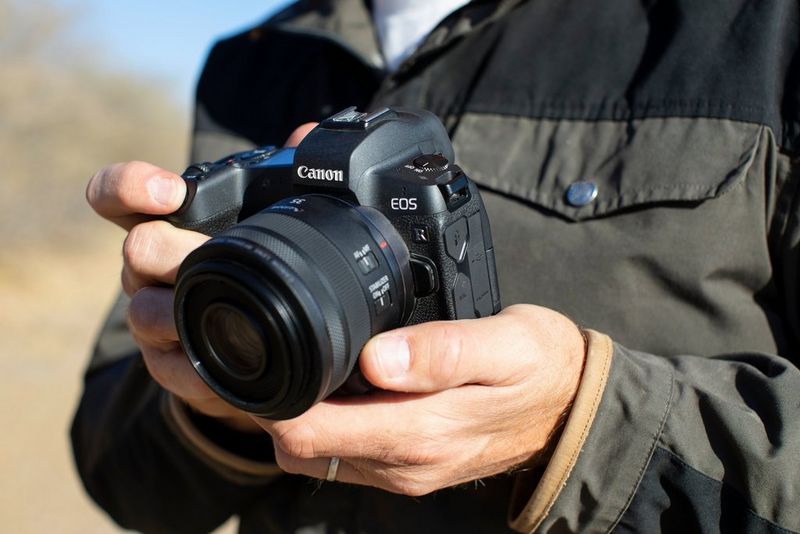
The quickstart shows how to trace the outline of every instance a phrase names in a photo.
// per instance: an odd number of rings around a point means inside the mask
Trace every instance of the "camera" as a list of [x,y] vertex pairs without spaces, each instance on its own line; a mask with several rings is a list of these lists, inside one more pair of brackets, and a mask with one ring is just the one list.
[[362,392],[370,388],[358,371],[357,358],[367,340],[381,332],[401,326],[442,319],[467,319],[492,315],[500,311],[500,298],[489,224],[478,189],[454,162],[453,148],[441,122],[430,112],[386,108],[370,113],[359,112],[353,106],[323,121],[295,148],[264,147],[234,154],[213,163],[192,164],[183,174],[188,190],[183,206],[167,219],[177,226],[214,236],[182,261],[175,286],[175,320],[181,342],[196,371],[219,396],[240,409],[272,419],[293,418],[335,392]]

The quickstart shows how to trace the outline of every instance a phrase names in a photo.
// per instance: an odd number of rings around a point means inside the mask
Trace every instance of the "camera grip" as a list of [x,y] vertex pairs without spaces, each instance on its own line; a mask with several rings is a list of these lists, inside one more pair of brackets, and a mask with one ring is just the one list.
[[240,210],[239,206],[205,219],[199,220],[189,218],[174,214],[167,216],[166,220],[178,228],[194,231],[213,237],[236,224]]
[[187,190],[183,204],[177,211],[165,217],[166,220],[178,228],[195,231],[214,237],[237,223],[242,206],[240,198],[226,198],[231,195],[214,195],[215,191],[209,188],[198,188],[198,178],[183,176]]

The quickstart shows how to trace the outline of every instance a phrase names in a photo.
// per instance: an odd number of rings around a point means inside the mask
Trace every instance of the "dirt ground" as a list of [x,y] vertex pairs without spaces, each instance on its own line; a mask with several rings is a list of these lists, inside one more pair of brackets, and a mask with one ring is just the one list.
[[[86,496],[74,468],[67,432],[80,394],[82,371],[104,311],[111,303],[117,287],[120,262],[119,246],[122,232],[103,228],[102,237],[81,247],[44,250],[40,248],[4,251],[0,259],[0,427],[4,436],[0,441],[0,517],[3,521],[2,531],[20,533],[62,532],[67,533],[100,533],[121,531]],[[234,532],[236,526],[231,522],[221,531]]]

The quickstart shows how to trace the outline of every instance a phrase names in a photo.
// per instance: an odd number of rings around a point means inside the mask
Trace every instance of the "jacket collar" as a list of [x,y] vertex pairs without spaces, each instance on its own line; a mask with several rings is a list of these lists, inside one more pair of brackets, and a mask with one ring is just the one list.
[[[376,69],[384,69],[385,65],[372,21],[369,0],[301,0],[292,4],[268,20],[262,27],[276,29],[283,31],[313,35],[332,40],[349,50],[369,66]],[[447,17],[428,37],[420,46],[415,55],[431,53],[479,27],[492,22],[526,0],[474,0]]]

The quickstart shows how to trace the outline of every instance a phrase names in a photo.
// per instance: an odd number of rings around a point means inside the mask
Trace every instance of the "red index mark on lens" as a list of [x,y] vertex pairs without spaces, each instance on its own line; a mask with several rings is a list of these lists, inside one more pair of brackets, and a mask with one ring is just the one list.
[[387,242],[386,241],[382,241],[379,245],[379,248],[383,250],[384,249],[388,246]]

